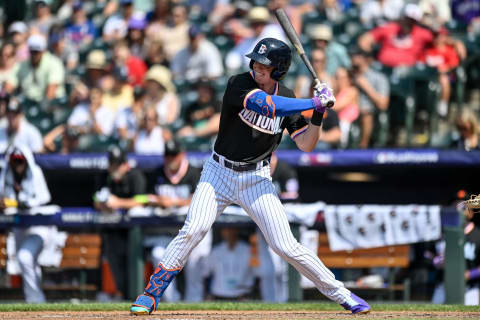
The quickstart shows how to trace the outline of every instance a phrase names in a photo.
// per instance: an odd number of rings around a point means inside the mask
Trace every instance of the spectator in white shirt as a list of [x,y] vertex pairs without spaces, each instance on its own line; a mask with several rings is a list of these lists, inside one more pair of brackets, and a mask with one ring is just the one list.
[[174,57],[171,64],[171,69],[175,80],[185,80],[195,82],[201,78],[214,79],[220,77],[224,71],[221,54],[215,45],[205,38],[205,36],[197,26],[194,25],[189,28],[189,45],[185,48],[179,51]]
[[12,144],[19,145],[24,145],[35,153],[42,152],[43,150],[42,136],[38,129],[25,119],[21,105],[15,99],[10,99],[6,109],[7,126],[0,128],[0,153],[5,153],[6,149]]
[[209,260],[208,274],[212,274],[212,279],[210,291],[214,298],[221,300],[231,300],[245,297],[251,291],[253,284],[253,271],[250,265],[250,246],[245,242],[239,240],[237,228],[221,228],[221,236],[223,241],[215,246],[212,250]]
[[51,152],[56,151],[56,147],[55,142],[57,138],[62,137],[62,147],[60,152],[64,154],[70,153],[79,147],[79,140],[82,136],[87,138],[87,145],[94,135],[109,136],[113,133],[114,115],[111,111],[102,105],[102,99],[103,93],[101,89],[97,88],[92,88],[89,93],[89,101],[79,104],[75,107],[66,124],[62,124],[54,128],[44,137],[43,142],[45,149]]
[[164,144],[167,139],[168,141],[168,131],[161,128],[158,124],[158,118],[156,110],[150,107],[145,110],[145,115],[143,121],[142,128],[136,137],[134,144],[134,152],[138,154],[147,154],[164,155]]

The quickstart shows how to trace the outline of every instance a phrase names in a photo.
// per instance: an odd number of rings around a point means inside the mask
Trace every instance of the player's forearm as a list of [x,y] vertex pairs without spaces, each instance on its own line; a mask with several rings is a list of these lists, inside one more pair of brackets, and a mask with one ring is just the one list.
[[316,107],[311,99],[301,99],[282,97],[283,96],[269,95],[260,89],[256,89],[247,94],[244,100],[244,107],[248,109],[256,112],[272,119],[276,116],[286,116],[302,112],[303,111],[314,109]]
[[299,136],[295,139],[296,144],[299,149],[305,152],[310,152],[314,150],[316,146],[319,139],[321,126],[313,125],[315,124],[310,123],[304,133]]

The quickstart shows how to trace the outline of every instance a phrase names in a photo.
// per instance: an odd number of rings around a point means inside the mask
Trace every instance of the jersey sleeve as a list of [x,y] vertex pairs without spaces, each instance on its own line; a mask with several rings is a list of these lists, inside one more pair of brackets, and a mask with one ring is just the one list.
[[244,107],[243,103],[246,97],[251,91],[256,88],[252,86],[245,81],[243,81],[239,75],[233,75],[228,81],[227,87],[223,99],[223,107],[228,106],[228,107],[236,109],[239,113]]

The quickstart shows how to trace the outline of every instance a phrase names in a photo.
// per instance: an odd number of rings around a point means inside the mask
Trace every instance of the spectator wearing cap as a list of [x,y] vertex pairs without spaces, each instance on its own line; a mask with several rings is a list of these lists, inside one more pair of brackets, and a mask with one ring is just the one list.
[[196,101],[186,107],[184,114],[184,118],[185,126],[177,132],[177,137],[188,137],[209,138],[216,135],[218,133],[219,127],[221,103],[217,99],[215,90],[212,84],[207,81],[200,81],[197,85],[196,92],[197,90],[198,97]]
[[8,90],[11,92],[18,87],[26,98],[37,103],[43,104],[53,99],[65,97],[65,90],[64,86],[65,78],[65,71],[61,60],[47,51],[47,43],[44,36],[36,34],[29,37],[28,41],[28,45],[30,53],[30,59],[21,63],[15,76],[10,78],[7,82]]
[[[201,169],[193,166],[188,161],[184,146],[177,140],[171,140],[165,143],[164,163],[153,175],[154,179],[149,196],[149,205],[167,210],[174,210],[189,205],[201,175]],[[184,268],[185,276],[185,301],[192,302],[204,301],[204,281],[203,277],[199,276],[199,270],[204,269],[209,252],[210,254],[212,239],[212,232],[208,232],[206,236],[192,252]],[[144,241],[152,246],[152,259],[153,265],[158,265],[167,246],[175,235],[176,232],[163,232],[158,236],[148,238]],[[166,302],[171,302],[178,301],[180,297],[180,293],[176,290],[176,284],[172,282],[173,286],[170,285],[163,296]]]
[[147,23],[145,15],[143,12],[135,12],[128,21],[127,41],[132,55],[136,56],[142,59],[146,58],[147,49],[145,45],[145,37],[146,35],[145,30],[147,26]]
[[85,65],[86,69],[86,78],[84,79],[86,87],[93,87],[102,86],[102,81],[107,74],[107,60],[105,52],[102,50],[97,49],[89,52]]
[[11,24],[8,29],[8,34],[15,47],[15,54],[17,62],[22,62],[28,59],[29,55],[29,51],[27,43],[28,34],[29,30],[27,26],[24,22],[20,21],[16,21]]
[[384,25],[386,23],[399,19],[403,8],[405,4],[403,0],[369,0],[362,3],[360,9],[360,19],[363,24],[368,27],[372,27]]
[[[145,177],[142,172],[130,166],[126,153],[118,147],[114,146],[108,150],[108,170],[97,179],[97,190],[94,196],[94,207],[103,212],[112,212],[118,210],[127,210],[141,206],[145,203],[140,200],[138,196],[145,195],[147,190],[147,185]],[[128,257],[126,249],[127,230],[120,228],[113,228],[101,231],[104,247],[104,252],[111,267],[117,289],[118,290],[114,298],[122,299],[126,297],[127,283],[127,274],[125,266],[128,262]]]
[[451,87],[449,73],[460,64],[459,54],[458,56],[454,43],[453,45],[448,36],[448,32],[445,27],[442,27],[439,32],[436,33],[433,45],[424,51],[423,54],[422,60],[429,66],[437,69],[439,73],[439,81],[441,88],[441,94],[440,99],[437,105],[437,111],[440,116],[445,117],[448,113],[448,104],[450,99]]
[[104,81],[105,92],[103,96],[103,105],[109,109],[114,115],[120,110],[127,107],[131,106],[133,102],[133,88],[128,82],[128,69],[125,67],[115,67],[112,73],[108,75]]
[[139,86],[143,85],[143,81],[145,74],[147,70],[147,67],[144,61],[138,57],[131,54],[131,52],[126,41],[120,41],[115,44],[113,51],[113,60],[115,67],[120,68],[125,68],[127,72],[128,82],[131,86]]
[[145,77],[146,85],[146,105],[152,107],[156,110],[158,118],[158,122],[161,126],[172,124],[178,117],[180,109],[180,102],[175,92],[175,87],[172,82],[171,78],[171,74],[167,67],[156,65],[149,69]]
[[215,79],[223,75],[224,69],[221,54],[215,45],[205,38],[205,36],[198,26],[193,25],[189,29],[189,42],[188,46],[178,52],[174,57],[171,63],[171,69],[174,80],[184,80],[192,82],[198,81],[200,78]]
[[146,95],[146,93],[144,89],[140,87],[136,87],[134,91],[134,102],[131,107],[125,108],[119,111],[115,119],[114,126],[114,135],[122,141],[127,145],[129,149],[133,149],[133,142],[142,124],[144,114],[144,110]]
[[3,90],[5,84],[9,78],[14,77],[19,67],[19,65],[16,60],[15,53],[15,47],[13,43],[9,42],[6,42],[1,45],[0,50],[0,90]]
[[379,113],[388,109],[390,92],[390,85],[387,77],[370,66],[371,62],[371,54],[368,53],[356,47],[351,54],[353,67],[354,83],[359,90],[359,105],[361,116],[361,133],[360,148],[368,148],[372,143],[371,138],[374,125],[374,119]]
[[69,41],[69,43],[79,50],[87,47],[97,36],[97,31],[93,23],[87,18],[83,5],[82,1],[78,1],[73,4],[73,15],[70,23],[66,26],[65,31],[66,36]]
[[171,61],[173,58],[179,51],[187,46],[189,42],[189,36],[188,32],[189,28],[188,17],[188,8],[184,5],[174,5],[171,10],[171,18],[164,24],[154,25],[147,30],[147,37],[152,41],[159,40],[163,45],[167,59],[167,60]]
[[133,151],[138,154],[163,155],[164,153],[164,142],[170,139],[170,131],[163,129],[158,124],[158,117],[157,113],[155,109],[151,107],[147,107],[145,110],[144,117],[142,123],[141,128],[135,138]]
[[121,8],[120,13],[113,15],[107,19],[103,28],[103,38],[106,42],[110,43],[119,40],[124,39],[127,34],[128,27],[129,21],[132,17],[134,13],[134,7],[133,0],[120,0]]
[[31,30],[35,33],[40,33],[45,36],[49,36],[49,31],[51,27],[55,22],[55,16],[51,14],[50,4],[51,6],[51,0],[34,0],[35,12],[35,18],[29,22],[29,26]]
[[388,23],[365,33],[359,38],[358,43],[361,49],[371,53],[374,44],[379,44],[380,47],[377,58],[379,62],[389,67],[407,66],[411,66],[420,61],[424,50],[432,44],[434,38],[432,32],[422,27],[418,23],[422,18],[422,11],[416,4],[407,4],[404,9],[400,21]]
[[[325,51],[326,57],[326,70],[330,76],[334,76],[336,72],[339,67],[350,68],[351,62],[347,49],[341,44],[333,40],[333,34],[332,29],[329,25],[320,24],[313,27],[310,32],[310,38],[312,39],[314,48],[319,48]],[[303,73],[306,74],[307,70],[303,67]]]
[[253,49],[259,40],[268,37],[275,38],[283,41],[287,41],[283,32],[280,26],[272,23],[272,18],[267,8],[263,7],[253,7],[249,12],[246,19],[252,31],[251,35],[238,43],[227,55],[224,63],[229,71],[234,72],[240,68],[249,69],[249,64],[250,60],[245,55],[253,50]]
[[7,127],[0,127],[0,153],[4,153],[11,144],[19,145],[23,145],[29,148],[33,152],[38,153],[43,151],[42,136],[38,129],[30,123],[28,121],[24,116],[22,107],[15,99],[10,99],[6,109]]
[[[32,152],[27,146],[14,144],[7,151],[5,157],[5,163],[0,174],[0,212],[3,212],[5,208],[10,207],[18,208],[22,214],[32,214],[28,209],[34,209],[47,204],[52,199],[43,173],[40,167],[36,164]],[[44,294],[41,287],[41,269],[38,262],[38,258],[42,250],[50,245],[55,236],[57,230],[55,226],[37,226],[22,227],[22,226],[15,227],[12,231],[14,239],[15,256],[21,271],[24,297],[27,303],[45,303],[46,301]]]

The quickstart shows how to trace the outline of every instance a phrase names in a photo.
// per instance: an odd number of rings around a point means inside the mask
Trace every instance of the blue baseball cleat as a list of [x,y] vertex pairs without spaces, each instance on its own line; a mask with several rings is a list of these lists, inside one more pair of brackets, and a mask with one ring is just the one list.
[[150,314],[155,311],[158,304],[163,293],[170,283],[180,271],[180,269],[166,269],[163,265],[159,264],[152,275],[148,284],[145,289],[144,294],[138,296],[136,300],[132,304],[129,312],[133,315],[146,315]]
[[151,296],[147,294],[142,294],[141,296],[140,294],[132,305],[130,309],[130,313],[133,315],[147,315],[154,311],[156,305],[154,297]]
[[353,293],[350,293],[350,298],[344,303],[340,305],[345,308],[344,309],[348,310],[352,312],[352,314],[366,314],[370,312],[371,308],[367,302],[359,297]]

